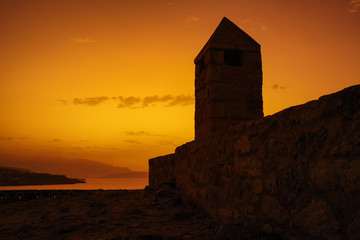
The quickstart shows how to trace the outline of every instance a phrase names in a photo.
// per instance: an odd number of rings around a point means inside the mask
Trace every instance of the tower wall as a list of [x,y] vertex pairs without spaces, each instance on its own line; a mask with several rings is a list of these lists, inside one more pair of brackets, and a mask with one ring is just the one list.
[[195,96],[196,100],[195,113],[195,139],[207,137],[213,133],[220,130],[224,130],[231,126],[241,122],[263,118],[262,86],[262,74],[260,46],[238,46],[229,44],[223,45],[207,44],[195,60],[196,67],[195,76]]

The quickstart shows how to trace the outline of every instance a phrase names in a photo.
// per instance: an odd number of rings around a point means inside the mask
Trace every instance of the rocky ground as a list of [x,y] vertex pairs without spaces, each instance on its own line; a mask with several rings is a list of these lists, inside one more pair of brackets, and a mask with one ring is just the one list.
[[82,191],[77,190],[65,191],[59,190],[55,191],[2,191],[0,204],[0,239],[135,239],[139,240],[170,239],[275,239],[268,236],[259,235],[250,237],[242,233],[240,238],[239,232],[224,226],[218,221],[211,218],[203,212],[195,207],[182,203],[180,199],[174,197],[174,193],[168,190],[164,191],[152,192],[146,190]]

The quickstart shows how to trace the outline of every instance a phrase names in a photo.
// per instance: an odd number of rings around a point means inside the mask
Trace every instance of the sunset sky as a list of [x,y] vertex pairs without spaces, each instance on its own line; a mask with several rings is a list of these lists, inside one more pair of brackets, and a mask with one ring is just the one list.
[[116,0],[0,0],[0,154],[49,158],[54,156],[71,159],[88,159],[130,168],[136,170],[147,171],[149,158],[174,152],[175,147],[194,139],[194,59],[224,16],[228,18],[249,34],[260,44],[262,49],[264,114],[269,115],[291,106],[301,104],[360,82],[360,0],[306,0],[300,1],[278,0]]

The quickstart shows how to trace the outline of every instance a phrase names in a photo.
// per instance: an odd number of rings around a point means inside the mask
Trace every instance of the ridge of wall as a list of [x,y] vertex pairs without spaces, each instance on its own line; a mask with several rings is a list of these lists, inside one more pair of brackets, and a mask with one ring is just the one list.
[[184,200],[193,202],[224,222],[232,224],[238,224],[252,230],[278,234],[286,239],[360,239],[360,89],[360,85],[356,85],[299,106],[291,107],[271,116],[258,120],[240,124],[225,131],[218,132],[208,138],[187,143],[177,148],[174,154],[149,160],[149,187],[156,190],[165,184],[175,185],[178,192]]

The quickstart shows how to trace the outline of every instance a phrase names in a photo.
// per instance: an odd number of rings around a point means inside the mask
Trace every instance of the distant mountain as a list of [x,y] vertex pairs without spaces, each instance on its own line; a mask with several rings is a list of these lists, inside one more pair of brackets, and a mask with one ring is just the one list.
[[106,175],[99,178],[146,178],[148,177],[148,173],[147,172],[131,171],[133,172],[129,172],[114,174]]
[[52,174],[60,174],[65,175],[70,177],[83,178],[95,178],[112,175],[120,177],[123,176],[129,178],[143,174],[143,176],[147,177],[147,172],[139,172],[133,171],[128,168],[124,167],[117,167],[107,164],[90,160],[82,159],[75,159],[34,157],[17,157],[9,155],[0,155],[0,166],[5,166],[15,168],[21,168],[30,169],[35,172],[44,172]]
[[33,185],[47,185],[62,184],[66,184],[85,183],[84,179],[69,178],[63,175],[55,175],[44,173],[35,173],[28,170],[3,167],[0,167],[0,186],[10,186]]

